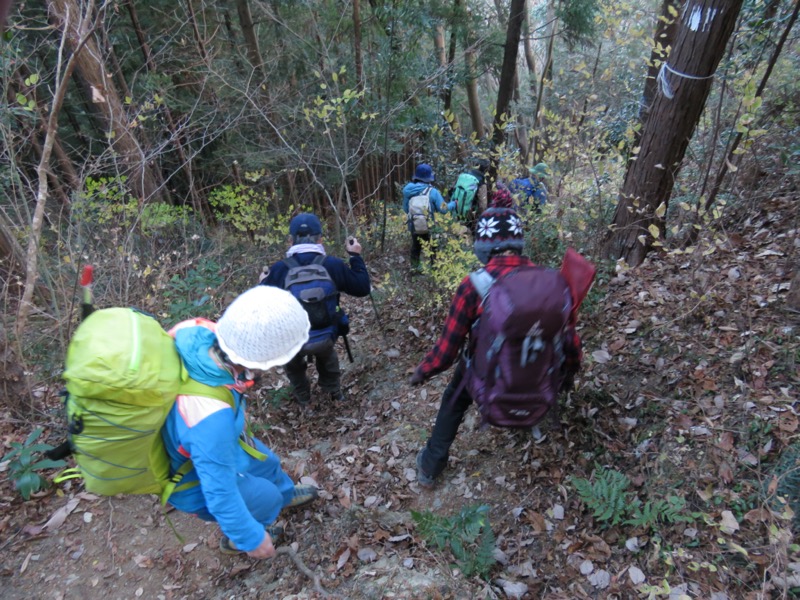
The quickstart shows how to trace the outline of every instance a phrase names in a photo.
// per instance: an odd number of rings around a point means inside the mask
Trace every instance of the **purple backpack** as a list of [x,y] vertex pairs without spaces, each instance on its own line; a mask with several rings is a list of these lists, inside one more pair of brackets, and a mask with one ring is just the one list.
[[560,271],[542,267],[522,267],[496,279],[483,269],[470,275],[471,281],[483,299],[483,312],[471,331],[475,341],[473,353],[467,362],[466,385],[482,416],[483,422],[500,427],[530,428],[537,424],[556,403],[563,377],[562,368],[565,358],[563,347],[572,303],[570,288]]

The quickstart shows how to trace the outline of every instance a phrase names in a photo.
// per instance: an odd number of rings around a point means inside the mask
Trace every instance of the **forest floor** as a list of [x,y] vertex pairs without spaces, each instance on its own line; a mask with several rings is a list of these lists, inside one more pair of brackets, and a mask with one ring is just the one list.
[[[348,402],[334,405],[321,397],[302,409],[279,390],[283,376],[277,371],[250,400],[251,419],[294,479],[317,484],[323,492],[314,505],[281,516],[297,561],[287,552],[265,562],[218,553],[219,528],[174,511],[166,514],[152,497],[97,498],[71,483],[23,502],[6,479],[0,485],[0,597],[11,599],[321,598],[325,595],[357,599],[410,598],[700,598],[721,600],[799,597],[800,554],[793,538],[791,512],[779,498],[800,503],[798,420],[800,377],[800,291],[789,287],[800,249],[796,198],[783,197],[728,217],[726,236],[704,237],[695,254],[654,253],[643,266],[604,281],[581,317],[585,358],[577,389],[564,401],[558,426],[543,426],[544,440],[522,432],[480,427],[472,410],[453,447],[450,465],[433,490],[422,489],[415,480],[415,455],[428,434],[450,371],[415,389],[407,384],[411,371],[439,334],[444,316],[414,308],[426,286],[422,275],[379,306],[381,328],[370,300],[344,299],[352,318],[353,364],[341,352]],[[465,528],[441,529],[468,547],[465,561],[427,539],[412,514],[473,515],[484,504],[494,539],[494,564],[479,578],[481,556]],[[401,256],[369,260],[376,283],[389,269],[405,279],[408,265]],[[5,446],[28,435],[6,417],[0,425]],[[595,483],[594,492],[582,498],[576,485]]]

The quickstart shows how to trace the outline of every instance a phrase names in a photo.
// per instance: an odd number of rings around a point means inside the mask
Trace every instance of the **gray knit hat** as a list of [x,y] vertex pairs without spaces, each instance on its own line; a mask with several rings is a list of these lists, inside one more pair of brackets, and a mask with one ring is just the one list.
[[216,332],[219,346],[233,363],[251,369],[266,370],[272,367],[285,364],[294,357],[308,340],[310,325],[307,313],[292,294],[279,288],[260,285],[244,292],[231,303],[217,323]]

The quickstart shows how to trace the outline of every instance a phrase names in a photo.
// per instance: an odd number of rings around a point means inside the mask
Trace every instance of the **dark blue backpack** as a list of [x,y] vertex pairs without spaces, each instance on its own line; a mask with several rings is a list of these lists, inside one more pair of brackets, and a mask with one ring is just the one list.
[[294,256],[283,260],[289,269],[285,279],[284,288],[297,298],[308,314],[311,327],[309,341],[302,347],[302,352],[311,354],[332,348],[338,333],[338,324],[340,311],[338,307],[338,289],[323,264],[325,256],[320,254],[309,265],[301,265]]

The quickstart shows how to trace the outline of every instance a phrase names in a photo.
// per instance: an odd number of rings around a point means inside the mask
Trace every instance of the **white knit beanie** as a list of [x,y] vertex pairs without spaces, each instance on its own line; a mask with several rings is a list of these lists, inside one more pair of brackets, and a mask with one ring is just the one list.
[[296,298],[289,292],[275,287],[259,285],[244,292],[231,303],[217,323],[216,334],[220,347],[233,363],[251,369],[266,370],[286,363],[294,357],[308,340],[310,325],[307,313]]

